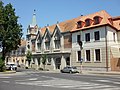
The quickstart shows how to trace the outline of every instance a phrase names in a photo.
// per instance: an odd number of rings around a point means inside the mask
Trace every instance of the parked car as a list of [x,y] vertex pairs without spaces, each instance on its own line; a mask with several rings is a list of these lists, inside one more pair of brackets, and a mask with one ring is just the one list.
[[6,70],[17,70],[17,65],[13,63],[7,63],[6,66]]
[[68,67],[65,67],[59,71],[61,71],[61,73],[79,73],[76,67],[72,66],[66,66]]

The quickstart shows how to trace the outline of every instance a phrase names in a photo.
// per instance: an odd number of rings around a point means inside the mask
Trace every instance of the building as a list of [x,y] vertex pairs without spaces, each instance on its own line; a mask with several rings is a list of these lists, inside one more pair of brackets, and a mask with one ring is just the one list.
[[[72,61],[72,65],[79,66],[80,57],[82,57],[84,61],[83,64],[84,69],[90,70],[109,71],[113,70],[120,71],[120,59],[119,61],[120,55],[120,41],[119,43],[120,34],[119,29],[120,31],[120,17],[111,17],[107,12],[103,10],[103,11],[98,12],[84,16],[81,17],[77,22],[76,26],[71,30],[72,36],[72,58],[71,56]],[[80,49],[80,47],[78,43],[77,43],[79,40],[82,41],[83,45],[83,49]]]
[[[120,46],[119,42],[120,36],[119,32],[120,28],[120,17],[113,17],[109,15],[106,11],[103,10],[98,12],[84,16],[81,16],[73,19],[58,23],[58,22],[55,24],[50,26],[48,25],[42,28],[38,28],[36,21],[36,15],[34,11],[33,17],[32,24],[30,24],[28,28],[27,39],[26,50],[30,50],[32,53],[32,58],[31,65],[33,64],[35,68],[43,67],[42,62],[42,56],[47,55],[46,68],[52,70],[62,69],[64,67],[68,65],[72,66],[76,66],[80,69],[80,60],[83,60],[83,69],[86,70],[96,70],[109,71],[113,70],[116,71],[120,71],[120,59],[119,61],[120,53],[120,49],[119,51]],[[82,46],[81,48],[78,42],[81,42]]]
[[25,53],[26,49],[26,40],[25,39],[21,39],[21,44],[17,50],[12,50],[9,56],[6,57],[6,63],[9,62],[11,62],[21,66],[26,66],[26,57]]

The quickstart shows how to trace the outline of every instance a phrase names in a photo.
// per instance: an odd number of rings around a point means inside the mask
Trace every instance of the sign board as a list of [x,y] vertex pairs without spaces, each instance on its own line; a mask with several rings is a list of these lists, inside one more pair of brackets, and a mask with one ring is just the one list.
[[83,58],[80,58],[80,63],[84,62],[83,61]]

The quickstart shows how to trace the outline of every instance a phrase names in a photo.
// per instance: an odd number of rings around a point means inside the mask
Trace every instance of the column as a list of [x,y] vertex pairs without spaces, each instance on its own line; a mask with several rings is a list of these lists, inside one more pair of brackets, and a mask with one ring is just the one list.
[[59,69],[63,69],[66,65],[66,60],[62,54],[61,61],[61,68]]

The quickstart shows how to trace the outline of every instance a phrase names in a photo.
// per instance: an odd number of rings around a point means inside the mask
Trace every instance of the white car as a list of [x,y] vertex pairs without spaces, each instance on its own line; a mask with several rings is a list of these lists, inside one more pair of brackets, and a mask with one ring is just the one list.
[[79,73],[76,67],[72,66],[67,66],[60,70],[61,72],[62,73]]
[[16,72],[17,68],[17,65],[13,63],[7,63],[6,66],[6,70],[15,70]]

